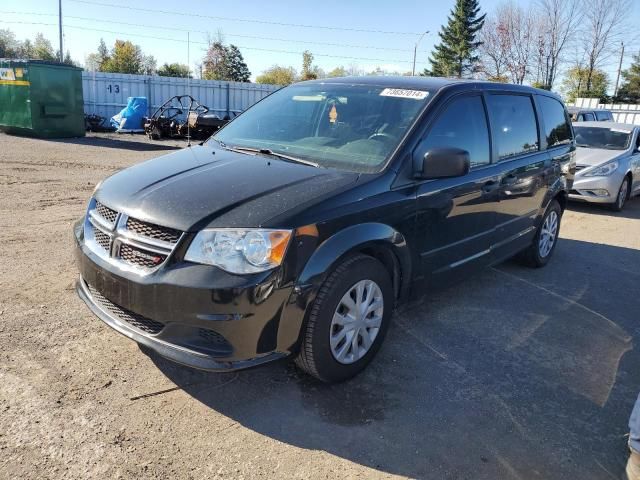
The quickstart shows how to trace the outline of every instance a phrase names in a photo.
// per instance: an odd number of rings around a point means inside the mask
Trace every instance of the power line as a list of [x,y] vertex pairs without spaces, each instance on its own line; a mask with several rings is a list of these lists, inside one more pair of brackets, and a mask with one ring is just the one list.
[[[299,40],[271,37],[256,36],[224,32],[224,36],[250,39],[282,42],[303,44],[335,47],[368,49],[384,51],[394,51],[408,53],[409,49],[382,47],[367,45],[362,45],[322,42]],[[127,26],[132,26],[146,28],[184,32],[199,33],[205,35],[211,33],[207,31],[195,30],[185,27],[176,27],[152,25],[100,19],[92,17],[84,17],[80,16],[66,15],[65,18],[78,20],[89,21]],[[0,13],[25,15],[54,16],[55,14],[32,12],[4,11],[0,10]]]
[[172,15],[178,15],[221,20],[282,26],[331,30],[350,31],[354,32],[386,34],[395,35],[405,35],[416,36],[421,34],[414,32],[403,32],[365,29],[342,27],[337,27],[322,25],[316,25],[300,24],[280,22],[233,17],[215,16],[177,11],[173,11],[154,9],[148,9],[126,5],[122,5],[84,0],[67,0],[71,2],[114,8],[119,8],[142,12],[157,13]]
[[[149,35],[129,33],[125,33],[111,30],[97,29],[73,25],[65,24],[65,28],[96,32],[108,33],[117,35],[138,37],[152,39],[162,41],[168,41],[182,43],[187,43],[187,40],[153,36]],[[312,55],[320,57],[355,60],[375,62],[400,63],[405,63],[409,64],[413,61],[360,57],[315,53]],[[303,51],[294,51],[243,46],[237,45],[238,49],[251,50],[276,53],[303,55]],[[0,23],[9,24],[41,25],[46,26],[55,26],[58,24],[39,22],[9,21],[0,20]],[[190,41],[194,44],[208,45],[207,42]]]

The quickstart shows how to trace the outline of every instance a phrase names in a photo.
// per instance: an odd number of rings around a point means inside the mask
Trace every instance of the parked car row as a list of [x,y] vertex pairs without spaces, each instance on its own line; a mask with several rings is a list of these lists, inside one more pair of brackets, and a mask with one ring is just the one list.
[[197,368],[220,371],[244,368],[291,356],[302,370],[325,382],[343,381],[364,369],[381,346],[395,306],[472,272],[516,256],[532,268],[547,265],[557,244],[562,216],[569,199],[612,201],[621,209],[620,199],[638,191],[637,129],[619,124],[587,123],[572,127],[566,107],[555,94],[523,86],[429,78],[362,77],[305,82],[279,90],[253,106],[204,143],[124,170],[104,180],[92,194],[85,217],[75,225],[76,253],[80,274],[77,290],[90,309],[110,327],[172,360]]

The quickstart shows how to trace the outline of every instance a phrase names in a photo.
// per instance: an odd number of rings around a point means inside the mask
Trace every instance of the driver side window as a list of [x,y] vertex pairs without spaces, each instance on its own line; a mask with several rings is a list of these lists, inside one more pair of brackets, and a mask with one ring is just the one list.
[[445,111],[441,113],[429,131],[424,142],[428,150],[435,148],[450,147],[466,150],[469,154],[472,168],[490,163],[489,131],[483,101],[481,96],[463,96],[455,99],[447,105]]

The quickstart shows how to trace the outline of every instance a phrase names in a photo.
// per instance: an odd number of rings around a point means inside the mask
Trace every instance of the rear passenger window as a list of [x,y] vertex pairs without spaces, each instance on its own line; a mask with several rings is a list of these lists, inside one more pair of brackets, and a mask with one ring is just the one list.
[[585,121],[595,121],[595,116],[591,113],[585,113],[583,116],[582,120]]
[[505,160],[523,154],[537,151],[539,147],[537,124],[531,97],[523,95],[499,95],[495,94],[488,97],[488,104],[492,127],[496,138],[499,160]]
[[571,143],[572,133],[571,127],[563,106],[560,102],[552,98],[544,96],[538,96],[539,103],[545,128],[545,134],[548,148],[559,145]]
[[482,99],[479,95],[455,99],[449,104],[444,112],[438,117],[424,142],[428,148],[453,147],[463,149],[469,152],[472,167],[490,163],[489,133]]
[[613,120],[610,112],[595,112],[596,118],[599,121],[609,121]]

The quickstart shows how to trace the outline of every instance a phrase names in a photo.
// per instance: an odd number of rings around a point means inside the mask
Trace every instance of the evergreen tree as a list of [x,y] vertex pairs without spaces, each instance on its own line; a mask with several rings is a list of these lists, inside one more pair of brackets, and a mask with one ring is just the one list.
[[203,76],[204,79],[229,81],[249,82],[250,72],[238,47],[234,45],[227,46],[223,44],[221,39],[211,43],[203,60],[203,65],[204,69]]
[[229,74],[230,80],[238,82],[249,82],[251,74],[238,47],[232,44],[227,49],[226,61],[228,74]]
[[617,99],[620,101],[632,103],[638,103],[640,100],[640,55],[634,55],[632,63],[628,69],[623,71],[622,74],[624,81],[618,92]]
[[475,52],[482,42],[476,40],[476,36],[484,23],[485,15],[480,15],[480,8],[478,0],[457,0],[448,18],[447,25],[443,26],[439,34],[441,40],[439,44],[435,46],[432,56],[429,60],[432,66],[431,71],[425,70],[424,75],[457,77],[461,78],[473,72],[478,62],[478,57]]

